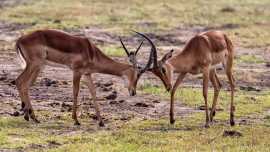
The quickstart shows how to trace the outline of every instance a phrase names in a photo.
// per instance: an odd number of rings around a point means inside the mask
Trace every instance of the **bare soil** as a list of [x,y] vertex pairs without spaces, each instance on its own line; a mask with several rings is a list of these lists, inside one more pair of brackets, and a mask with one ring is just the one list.
[[23,4],[27,2],[27,0],[0,0],[0,8],[8,7],[12,7],[16,5]]
[[[110,114],[117,114],[122,120],[122,117],[141,117],[146,119],[149,118],[157,118],[168,115],[168,103],[160,100],[160,98],[155,96],[138,92],[138,95],[134,97],[129,97],[127,89],[124,86],[120,78],[108,75],[98,74],[94,75],[98,98],[104,98],[98,102],[101,104],[103,114],[106,119],[110,119]],[[37,81],[30,91],[33,106],[36,111],[48,111],[52,113],[52,115],[56,117],[62,114],[61,112],[71,111],[72,99],[72,72],[68,68],[56,67],[46,67],[40,75]],[[1,103],[0,114],[3,115],[14,115],[14,113],[20,109],[20,100],[14,82],[16,78],[22,71],[16,60],[14,53],[1,54],[0,61],[1,65],[0,80],[1,87],[0,89]],[[87,88],[82,81],[81,85],[80,96],[82,112],[91,115],[94,111],[89,92]],[[184,115],[194,111],[193,109],[184,107],[177,103],[177,115]]]

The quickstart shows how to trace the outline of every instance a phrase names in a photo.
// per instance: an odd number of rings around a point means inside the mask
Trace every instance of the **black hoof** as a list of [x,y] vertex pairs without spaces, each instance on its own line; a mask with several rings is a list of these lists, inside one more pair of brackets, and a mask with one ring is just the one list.
[[74,124],[74,125],[79,126],[81,125],[77,120]]
[[204,128],[205,127],[206,128],[210,128],[210,125],[209,124],[205,124]]
[[27,114],[25,114],[24,117],[25,120],[28,121],[29,121],[29,115]]
[[31,113],[30,116],[31,119],[36,123],[40,123],[40,122],[35,116],[32,112],[32,110],[28,111]]
[[214,116],[212,114],[210,117],[210,122],[213,122],[214,118]]
[[212,116],[214,117],[216,113],[216,111],[213,111]]
[[103,121],[100,121],[99,124],[100,127],[104,127],[105,126]]
[[230,124],[231,126],[235,126],[235,122],[232,120],[231,119]]
[[35,123],[40,123],[40,121],[35,118],[34,119],[32,118]]
[[21,104],[21,110],[22,112],[25,107],[25,103],[23,101]]
[[174,124],[175,122],[175,120],[174,119],[170,119],[170,124]]

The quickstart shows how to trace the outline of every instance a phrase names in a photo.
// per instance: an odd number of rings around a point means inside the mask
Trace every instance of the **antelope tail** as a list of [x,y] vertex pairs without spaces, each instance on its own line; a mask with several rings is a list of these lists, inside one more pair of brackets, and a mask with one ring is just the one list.
[[[224,34],[224,37],[227,45],[228,55],[227,63],[226,63],[227,65],[227,69],[225,70],[230,70],[232,72],[233,65],[234,51],[234,47],[231,40],[227,37],[228,36]],[[234,81],[235,81],[234,77],[232,77]]]
[[17,40],[15,47],[15,48],[17,52],[17,53],[20,63],[21,68],[24,69],[26,68],[26,61],[24,55],[20,46],[19,45],[18,41]]
[[224,35],[225,40],[227,45],[228,54],[228,58],[227,65],[228,67],[232,68],[233,64],[234,52],[234,48],[232,42],[227,36],[228,35]]

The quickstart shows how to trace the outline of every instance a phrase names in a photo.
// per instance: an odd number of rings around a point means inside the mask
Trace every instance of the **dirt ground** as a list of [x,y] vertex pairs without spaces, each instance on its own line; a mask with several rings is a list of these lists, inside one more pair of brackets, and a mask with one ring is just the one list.
[[[135,117],[144,119],[159,118],[168,115],[169,104],[152,95],[139,92],[137,96],[129,98],[127,89],[124,87],[123,82],[120,78],[108,75],[96,74],[93,76],[96,85],[98,98],[103,98],[100,102],[103,117],[108,121],[119,119],[125,121]],[[53,67],[47,66],[40,75],[38,79],[30,91],[33,106],[36,111],[47,111],[51,114],[50,119],[60,117],[62,112],[70,112],[72,103],[72,72],[68,68],[62,67]],[[17,116],[16,114],[20,108],[20,100],[14,82],[16,78],[22,71],[16,55],[15,50],[6,50],[2,52],[0,56],[1,69],[0,74],[0,82],[1,86],[0,90],[1,102],[0,114],[7,116]],[[0,28],[0,39],[3,44],[8,46],[13,43],[20,33],[16,31],[26,26],[9,24],[5,23],[1,23]],[[79,98],[81,102],[81,113],[84,115],[88,115],[95,119],[95,115],[94,108],[91,101],[90,102],[89,92],[82,80]],[[116,43],[116,36],[112,36],[103,32],[90,33],[93,31],[87,30],[87,36],[92,35],[95,42],[99,44],[109,41],[112,43]],[[183,116],[196,111],[195,109],[185,107],[179,104],[176,104],[176,115]],[[129,42],[136,44],[132,38],[127,38]],[[114,58],[123,62],[123,58]],[[149,75],[143,77],[143,79],[148,79]],[[72,32],[76,34],[81,34],[78,31]],[[46,121],[46,117],[45,120],[40,121]]]
[[[98,74],[94,74],[94,78],[97,89],[97,94],[99,98],[106,98],[100,101],[103,117],[108,121],[115,119],[126,121],[135,117],[145,119],[168,117],[169,101],[161,101],[160,98],[149,94],[145,94],[142,92],[138,92],[136,97],[129,97],[127,90],[124,86],[121,78],[108,75]],[[68,68],[60,67],[53,67],[47,66],[40,75],[37,81],[30,91],[33,106],[36,111],[46,111],[52,114],[50,117],[60,117],[62,112],[71,111],[72,99],[72,73]],[[14,116],[20,107],[20,100],[14,82],[16,78],[22,71],[15,52],[12,48],[2,48],[0,56],[0,82],[1,86],[0,91],[1,102],[0,113],[2,115]],[[270,86],[270,69],[268,63],[250,65],[246,63],[238,63],[234,69],[237,80],[237,85],[240,89],[251,90],[260,90],[265,89]],[[151,33],[148,34],[156,43],[160,51],[159,57],[163,54],[170,48],[175,48],[180,50],[185,42],[193,35],[205,29],[195,27],[190,29],[178,29],[163,35],[155,35]],[[75,34],[84,34],[97,44],[102,46],[108,43],[120,45],[119,44],[117,35],[112,35],[97,29],[85,29],[71,32]],[[18,30],[29,27],[26,25],[17,25],[5,23],[0,23],[0,41],[8,46],[12,44],[20,34]],[[80,93],[81,109],[83,115],[88,115],[94,118],[94,109],[89,97],[89,91],[82,81]],[[265,61],[269,61],[270,57],[266,50],[264,51],[256,49],[246,49],[236,48],[237,57],[247,54],[263,57]],[[184,116],[190,113],[197,112],[196,108],[189,108],[176,102],[176,116]],[[185,79],[184,86],[195,86],[200,87],[201,83],[200,76],[190,76]],[[124,37],[123,39],[131,48],[136,46],[139,42],[141,38],[134,36],[130,37]],[[161,85],[160,81],[150,73],[146,73],[140,81],[139,87],[145,80]],[[140,59],[146,60],[149,48],[145,47],[140,53]],[[221,77],[225,85],[226,78],[221,69]],[[114,58],[117,60],[125,62],[125,58]]]

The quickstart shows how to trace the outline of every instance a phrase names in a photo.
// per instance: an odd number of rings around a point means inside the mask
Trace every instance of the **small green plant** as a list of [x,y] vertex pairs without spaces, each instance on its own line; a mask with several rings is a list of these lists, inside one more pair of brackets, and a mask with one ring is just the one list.
[[237,60],[238,62],[242,63],[255,64],[253,63],[259,64],[260,63],[264,63],[264,59],[261,57],[253,55],[241,55]]
[[121,57],[125,55],[125,53],[123,49],[118,47],[112,46],[107,46],[105,47],[101,47],[101,49],[106,55],[116,57]]

